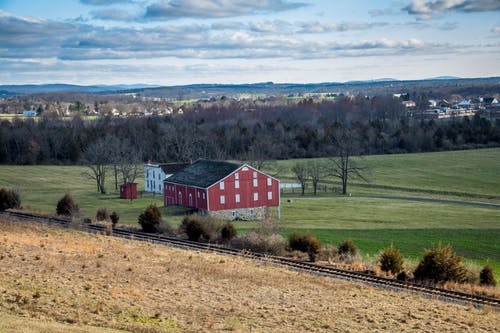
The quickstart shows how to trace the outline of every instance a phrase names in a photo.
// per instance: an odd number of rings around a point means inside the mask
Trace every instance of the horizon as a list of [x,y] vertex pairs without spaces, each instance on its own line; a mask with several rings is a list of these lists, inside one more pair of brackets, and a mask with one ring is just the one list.
[[178,86],[198,84],[251,84],[269,82],[284,84],[344,83],[355,81],[373,81],[388,78],[400,81],[414,81],[450,76],[463,79],[495,77],[500,76],[500,23],[497,18],[500,11],[500,2],[493,0],[428,1],[424,0],[383,0],[372,2],[357,0],[346,3],[335,3],[325,0],[264,0],[253,3],[240,0],[49,0],[0,0],[0,85],[52,84],[95,85],[135,85]]

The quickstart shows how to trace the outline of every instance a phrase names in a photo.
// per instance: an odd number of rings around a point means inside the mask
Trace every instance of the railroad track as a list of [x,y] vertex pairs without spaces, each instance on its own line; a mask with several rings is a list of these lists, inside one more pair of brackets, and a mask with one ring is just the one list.
[[[306,262],[278,256],[267,255],[244,250],[235,249],[213,244],[200,243],[157,234],[152,234],[119,228],[115,228],[111,235],[123,238],[149,242],[178,248],[217,253],[226,255],[244,257],[291,269],[329,277],[366,283],[374,286],[399,290],[404,290],[445,300],[478,306],[488,306],[500,311],[500,299],[482,295],[451,290],[405,281],[400,281],[393,279],[367,274],[362,272],[346,270],[314,263]],[[0,216],[5,216],[13,219],[39,222],[57,225],[63,227],[69,227],[72,219],[57,217],[53,217],[22,212],[5,212],[0,212]],[[106,233],[106,227],[101,225],[93,224],[84,224],[83,227],[92,233]]]

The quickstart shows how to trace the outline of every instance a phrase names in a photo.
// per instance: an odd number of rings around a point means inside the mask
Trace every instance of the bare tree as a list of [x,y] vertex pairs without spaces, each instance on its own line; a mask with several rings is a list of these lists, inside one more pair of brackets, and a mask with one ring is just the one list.
[[308,169],[306,165],[302,163],[297,163],[291,169],[294,173],[301,186],[301,191],[302,191],[301,195],[304,196],[305,192],[305,187],[307,182],[309,178]]
[[87,146],[84,150],[82,156],[81,163],[89,168],[90,170],[83,172],[82,175],[88,178],[96,181],[97,191],[102,194],[106,194],[105,185],[105,180],[106,174],[110,167],[113,161],[113,148],[110,144],[109,146],[107,138],[101,138]]
[[307,168],[312,182],[314,195],[318,194],[317,193],[318,184],[325,174],[325,166],[320,162],[316,160],[311,161],[313,162],[308,163]]
[[367,181],[363,174],[366,170],[366,167],[358,165],[355,160],[352,159],[353,156],[359,155],[359,140],[353,130],[344,128],[338,128],[334,134],[335,156],[336,157],[330,158],[332,165],[331,175],[340,179],[342,186],[342,194],[347,194],[348,181],[353,178],[358,178]]

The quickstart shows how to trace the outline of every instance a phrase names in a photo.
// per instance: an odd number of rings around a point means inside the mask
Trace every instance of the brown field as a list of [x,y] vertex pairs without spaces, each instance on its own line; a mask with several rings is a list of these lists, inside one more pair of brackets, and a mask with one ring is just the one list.
[[117,239],[70,230],[56,229],[18,222],[0,221],[0,332],[114,332],[118,330],[136,332],[197,332],[218,331],[253,332],[383,332],[497,332],[500,328],[500,312],[444,302],[404,292],[388,291],[350,282],[325,278],[264,265],[249,260],[175,249],[151,244]]

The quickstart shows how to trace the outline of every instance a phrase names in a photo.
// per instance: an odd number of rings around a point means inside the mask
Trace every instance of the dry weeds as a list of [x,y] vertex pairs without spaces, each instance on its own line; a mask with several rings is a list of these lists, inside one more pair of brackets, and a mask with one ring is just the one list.
[[212,331],[261,332],[349,332],[376,331],[407,332],[494,332],[499,330],[500,312],[447,303],[404,292],[387,291],[349,282],[324,278],[273,267],[243,259],[167,248],[162,246],[22,223],[0,221],[0,315],[33,318],[43,322],[69,323],[78,328],[86,325],[127,330],[135,332],[195,332]]

